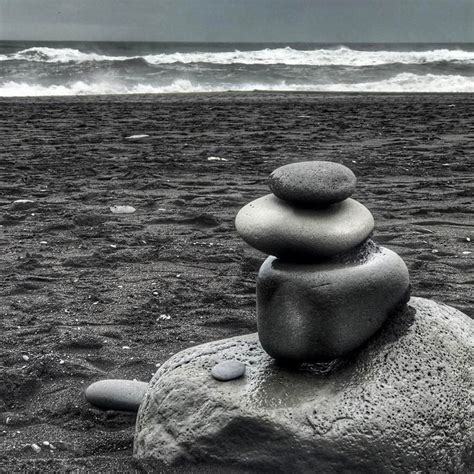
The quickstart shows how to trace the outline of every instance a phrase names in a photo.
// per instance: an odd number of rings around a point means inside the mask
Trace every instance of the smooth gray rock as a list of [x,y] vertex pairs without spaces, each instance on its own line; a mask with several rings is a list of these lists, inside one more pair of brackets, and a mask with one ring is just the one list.
[[289,260],[300,260],[307,261],[326,257],[339,253],[347,251],[363,242],[372,233],[374,222],[372,215],[368,209],[360,203],[350,198],[322,209],[314,209],[298,208],[270,194],[253,201],[242,208],[237,215],[235,223],[237,230],[243,239],[252,246],[265,253]]
[[[420,298],[412,298],[407,310],[395,316],[362,348],[348,358],[329,363],[307,364],[289,369],[278,365],[261,347],[256,334],[212,342],[180,352],[164,363],[152,380],[138,414],[134,448],[134,454],[140,465],[152,471],[175,468],[180,472],[228,472],[251,472],[344,473],[473,472],[468,460],[471,449],[470,384],[469,368],[472,364],[473,322],[466,316],[453,308]],[[237,357],[247,365],[246,377],[230,383],[221,383],[209,377],[209,369],[218,361]]]
[[217,364],[213,367],[211,371],[211,375],[217,380],[222,381],[228,381],[236,379],[241,377],[245,374],[246,368],[244,364],[236,360],[229,360]]
[[323,161],[306,161],[283,166],[272,172],[269,178],[269,187],[276,196],[283,200],[300,205],[309,206],[322,206],[342,201],[352,195],[356,186],[356,177],[350,169],[338,163]]
[[361,345],[380,328],[390,313],[408,301],[409,295],[409,273],[404,261],[394,252],[369,242],[351,260],[347,255],[342,259],[325,263],[309,265],[286,263],[272,256],[267,258],[260,269],[257,280],[257,310],[258,332],[262,346],[273,357],[284,360],[303,361],[330,359],[344,355]]
[[86,399],[92,404],[101,408],[107,409],[131,411],[137,411],[147,389],[148,383],[138,381],[115,379],[107,379],[93,383],[86,389],[85,394]]

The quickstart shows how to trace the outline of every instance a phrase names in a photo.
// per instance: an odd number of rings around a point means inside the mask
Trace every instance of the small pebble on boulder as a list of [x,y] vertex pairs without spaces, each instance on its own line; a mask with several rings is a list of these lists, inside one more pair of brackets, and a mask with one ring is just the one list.
[[221,381],[228,381],[236,379],[241,377],[245,374],[246,368],[244,364],[236,360],[231,360],[222,362],[215,365],[212,369],[211,374],[214,379]]
[[109,379],[96,382],[92,384],[86,389],[85,394],[86,399],[92,404],[103,409],[108,409],[130,411],[137,411],[143,399],[148,383],[138,381],[115,379]]
[[356,186],[356,177],[350,169],[340,164],[327,161],[309,161],[285,165],[272,172],[269,178],[269,187],[274,194],[281,199],[296,204],[306,206],[323,206],[342,201],[352,195]]

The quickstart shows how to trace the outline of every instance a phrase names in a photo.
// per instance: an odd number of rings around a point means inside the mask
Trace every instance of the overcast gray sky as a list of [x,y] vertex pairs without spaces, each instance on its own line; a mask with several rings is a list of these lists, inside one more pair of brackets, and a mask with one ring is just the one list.
[[84,40],[183,41],[207,41],[328,42],[474,42],[474,0],[0,0],[0,39],[67,40]]

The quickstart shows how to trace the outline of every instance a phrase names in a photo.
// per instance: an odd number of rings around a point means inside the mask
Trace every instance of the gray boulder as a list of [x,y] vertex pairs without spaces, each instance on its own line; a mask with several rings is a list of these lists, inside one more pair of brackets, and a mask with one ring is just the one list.
[[[472,363],[473,323],[467,316],[452,308],[426,299],[412,298],[407,309],[389,319],[381,330],[364,346],[348,357],[330,362],[289,367],[281,366],[262,349],[255,334],[218,341],[191,348],[175,355],[162,366],[151,381],[138,415],[134,449],[134,454],[140,464],[151,471],[176,469],[180,472],[253,472],[394,473],[439,471],[470,472],[469,458],[472,448],[470,437],[470,388],[469,367]],[[224,383],[214,380],[210,372],[215,363],[236,358],[248,366],[245,377]]]
[[259,338],[263,348],[272,356],[278,359],[297,361],[311,361],[339,357],[357,348],[378,330],[391,313],[408,301],[410,284],[408,270],[403,260],[394,252],[370,242],[347,260],[349,256],[318,264],[298,264],[288,263],[269,256],[260,268],[257,281],[257,317]]
[[307,161],[285,165],[272,172],[269,178],[269,187],[274,194],[281,199],[298,205],[309,206],[322,206],[342,201],[352,195],[356,186],[356,177],[350,169],[338,163],[326,161]]
[[301,260],[306,262],[323,258],[347,251],[362,243],[372,232],[374,225],[373,216],[367,208],[357,201],[350,198],[325,208],[318,209],[298,208],[278,198],[271,193],[253,201],[242,208],[237,215],[235,223],[237,230],[243,239],[249,244],[262,252],[288,260]]

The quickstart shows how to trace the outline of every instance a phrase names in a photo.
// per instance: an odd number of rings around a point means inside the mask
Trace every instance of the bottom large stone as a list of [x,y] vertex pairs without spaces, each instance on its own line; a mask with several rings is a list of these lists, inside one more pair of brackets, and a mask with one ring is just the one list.
[[[452,308],[422,298],[412,298],[407,308],[389,319],[381,330],[348,358],[322,363],[287,367],[281,366],[263,351],[255,334],[218,341],[191,348],[174,356],[163,365],[152,380],[140,409],[137,423],[134,453],[140,464],[151,471],[175,467],[178,472],[306,472],[345,473],[425,472],[432,471],[469,472],[471,447],[469,436],[470,426],[469,366],[472,361],[473,323],[467,316]],[[211,369],[217,362],[236,358],[247,365],[246,377],[228,382],[218,382],[211,377]]]
[[275,359],[302,362],[328,359],[343,356],[361,345],[380,328],[391,312],[402,306],[409,298],[409,275],[405,262],[394,252],[369,242],[356,253],[335,261],[316,264],[300,264],[288,263],[271,256],[266,259],[259,271],[257,282],[257,311],[258,333],[262,347]]

